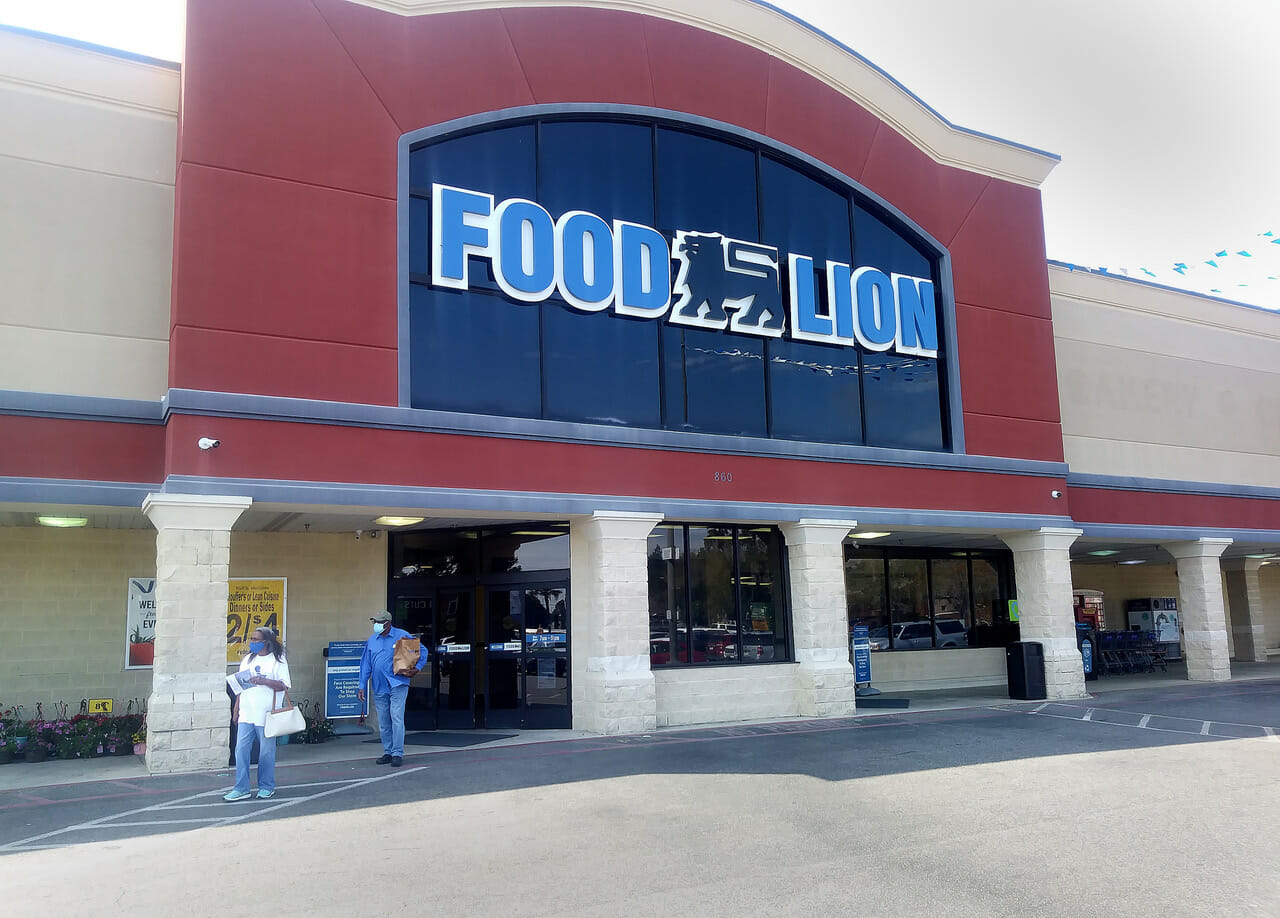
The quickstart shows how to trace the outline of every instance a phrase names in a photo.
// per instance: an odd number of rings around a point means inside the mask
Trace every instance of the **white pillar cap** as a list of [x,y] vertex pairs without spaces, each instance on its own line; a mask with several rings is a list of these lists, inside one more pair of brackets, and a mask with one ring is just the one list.
[[806,518],[791,522],[780,523],[779,527],[789,543],[805,542],[826,544],[842,542],[857,525],[857,520],[824,519]]
[[142,510],[158,530],[172,529],[210,531],[229,531],[238,518],[253,502],[250,497],[153,493],[147,495],[142,504]]
[[999,536],[1013,552],[1025,551],[1068,550],[1075,541],[1083,534],[1083,530],[1075,528],[1045,527],[1036,530],[1003,534]]
[[1226,549],[1234,542],[1230,538],[1203,538],[1197,540],[1189,541],[1165,543],[1160,546],[1176,559],[1205,558],[1219,558]]

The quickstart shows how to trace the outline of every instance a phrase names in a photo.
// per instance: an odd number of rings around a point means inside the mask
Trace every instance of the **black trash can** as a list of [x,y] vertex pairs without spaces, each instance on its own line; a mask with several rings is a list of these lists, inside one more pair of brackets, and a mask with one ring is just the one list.
[[1007,645],[1006,652],[1009,698],[1019,700],[1042,700],[1047,697],[1043,646],[1039,643],[1018,641]]

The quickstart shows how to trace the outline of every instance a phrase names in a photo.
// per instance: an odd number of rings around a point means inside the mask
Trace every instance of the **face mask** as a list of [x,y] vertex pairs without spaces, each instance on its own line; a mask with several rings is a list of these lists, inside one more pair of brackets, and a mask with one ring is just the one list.
[[372,626],[373,635],[377,635],[381,633],[383,627],[382,623],[375,622]]
[[258,654],[262,652],[266,646],[264,641],[251,641],[248,646],[252,654]]

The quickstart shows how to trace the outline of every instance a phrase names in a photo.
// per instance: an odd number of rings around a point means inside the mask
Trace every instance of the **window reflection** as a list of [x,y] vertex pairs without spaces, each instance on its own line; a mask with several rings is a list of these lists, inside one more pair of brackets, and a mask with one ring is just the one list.
[[890,650],[890,623],[886,602],[886,583],[884,555],[877,553],[874,557],[856,556],[845,560],[845,576],[850,642],[855,625],[867,625],[872,651]]
[[845,573],[850,641],[854,625],[864,624],[869,628],[872,650],[958,649],[967,647],[1000,646],[1017,639],[1017,626],[1006,621],[1011,580],[1009,559],[1006,553],[934,550],[868,549],[848,540],[845,544]]
[[738,531],[739,601],[742,612],[739,657],[743,662],[768,662],[787,658],[786,616],[779,612],[785,607],[782,573],[781,546],[772,529],[762,527]]
[[650,628],[650,651],[651,665],[689,662],[688,644],[689,624],[686,601],[684,526],[677,524],[660,524],[650,535],[648,541],[648,569]]
[[789,659],[789,621],[783,577],[782,540],[777,528],[663,524],[649,536],[650,665],[762,663]]
[[563,522],[536,522],[508,528],[483,529],[415,530],[399,533],[389,542],[391,575],[395,579],[427,579],[521,572],[567,570],[569,566],[569,545],[568,524]]

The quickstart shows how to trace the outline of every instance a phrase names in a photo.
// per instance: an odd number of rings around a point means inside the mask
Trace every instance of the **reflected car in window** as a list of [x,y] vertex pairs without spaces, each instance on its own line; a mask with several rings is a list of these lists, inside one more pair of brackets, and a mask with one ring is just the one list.
[[[671,652],[671,640],[666,637],[650,639],[650,658],[651,666],[666,665],[671,663],[680,664],[687,662],[684,658],[687,643],[683,634],[679,634],[677,642],[677,657],[673,660]],[[695,645],[692,662],[697,663],[706,662],[707,658],[705,651],[700,649]]]
[[740,654],[743,662],[773,662],[775,654],[775,638],[773,632],[744,631],[741,637]]

